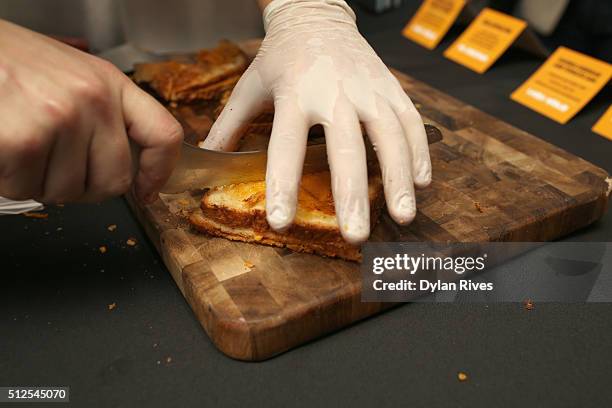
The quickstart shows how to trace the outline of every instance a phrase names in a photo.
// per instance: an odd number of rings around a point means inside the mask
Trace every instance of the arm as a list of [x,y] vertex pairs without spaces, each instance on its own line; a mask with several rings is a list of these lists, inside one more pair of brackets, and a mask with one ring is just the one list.
[[253,119],[264,106],[273,104],[275,110],[274,123],[268,149],[266,184],[266,213],[269,226],[281,231],[290,226],[294,218],[309,128],[317,123],[324,126],[337,220],[344,239],[352,243],[359,243],[368,238],[370,230],[368,188],[365,149],[360,124],[362,123],[377,153],[382,173],[388,211],[395,221],[401,224],[411,223],[416,214],[414,185],[424,187],[431,182],[431,166],[425,130],[421,117],[397,80],[357,30],[355,14],[344,0],[260,0],[260,6],[268,3],[263,16],[266,35],[256,58],[235,88],[228,103],[204,142],[206,148],[228,150],[236,145],[243,125]]
[[[76,201],[98,201],[111,196],[123,194],[134,184],[136,194],[141,200],[152,201],[167,179],[178,156],[182,137],[182,129],[173,117],[151,97],[134,85],[131,80],[109,63],[44,36],[7,22],[0,20],[0,141],[0,195],[13,199],[34,199],[46,203],[60,203]],[[130,143],[140,145],[140,158],[131,157]],[[133,174],[132,161],[137,159],[138,172]]]

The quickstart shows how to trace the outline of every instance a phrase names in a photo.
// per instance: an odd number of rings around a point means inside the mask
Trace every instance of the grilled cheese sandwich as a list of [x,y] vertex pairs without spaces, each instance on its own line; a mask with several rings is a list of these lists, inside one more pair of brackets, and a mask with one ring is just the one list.
[[[265,182],[250,182],[217,187],[210,190],[202,197],[200,209],[190,216],[190,223],[199,231],[233,240],[284,247],[297,251],[356,261],[361,259],[360,247],[348,243],[343,239],[337,222],[331,188],[330,173],[327,171],[303,175],[300,185],[296,215],[292,226],[284,232],[280,233],[271,229],[266,221],[265,208]],[[371,175],[369,179],[369,191],[372,226],[376,223],[384,202],[382,185],[380,175]]]
[[248,65],[248,58],[237,45],[228,41],[221,41],[215,49],[200,51],[192,60],[184,61],[173,60],[161,62],[136,64],[133,78],[137,83],[149,86],[162,98],[168,102],[191,102],[199,100],[213,100],[226,91],[233,89]]

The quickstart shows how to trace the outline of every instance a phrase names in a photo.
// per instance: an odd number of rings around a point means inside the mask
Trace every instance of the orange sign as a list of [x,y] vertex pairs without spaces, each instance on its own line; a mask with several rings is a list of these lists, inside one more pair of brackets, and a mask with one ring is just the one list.
[[612,104],[604,114],[593,127],[592,131],[608,139],[612,140]]
[[414,16],[405,27],[402,32],[405,37],[429,49],[434,49],[439,43],[455,21],[465,5],[466,0],[424,0]]
[[535,73],[517,89],[511,94],[511,99],[541,114],[562,124],[566,123],[588,103],[608,82],[612,76],[612,65],[605,62],[564,47],[559,47]]
[[494,63],[511,45],[526,27],[527,23],[524,21],[486,7],[459,37],[444,53],[444,56],[479,73],[483,73],[491,67]]

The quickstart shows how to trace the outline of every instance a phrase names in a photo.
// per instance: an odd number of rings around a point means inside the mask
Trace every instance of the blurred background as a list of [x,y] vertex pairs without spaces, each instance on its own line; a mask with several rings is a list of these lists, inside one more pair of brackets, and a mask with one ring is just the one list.
[[[1,0],[0,5],[0,17],[43,33],[60,37],[65,40],[96,53],[104,52],[127,43],[138,49],[154,53],[191,50],[211,46],[220,38],[239,40],[263,35],[260,12],[254,0],[102,0]],[[607,61],[612,62],[612,0],[471,0],[469,5],[474,11],[489,6],[526,20],[550,50],[563,45]],[[421,0],[348,0],[349,4],[367,18],[380,16],[387,26],[390,22],[406,23],[421,3]],[[457,25],[468,22],[464,17]],[[385,26],[374,25],[380,30]]]

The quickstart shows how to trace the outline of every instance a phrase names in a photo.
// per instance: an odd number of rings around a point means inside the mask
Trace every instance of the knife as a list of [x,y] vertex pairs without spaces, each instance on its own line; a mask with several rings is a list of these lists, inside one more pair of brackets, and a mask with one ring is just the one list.
[[[167,194],[175,194],[189,191],[237,183],[265,180],[267,157],[267,151],[263,150],[247,152],[223,152],[203,149],[184,141],[182,147],[180,160],[161,192]],[[307,174],[328,169],[327,157],[325,144],[308,145],[304,161],[303,173]],[[439,129],[432,125],[426,124],[425,127],[429,145],[443,139]],[[370,144],[366,143],[366,149],[368,162],[376,160],[375,152]]]

